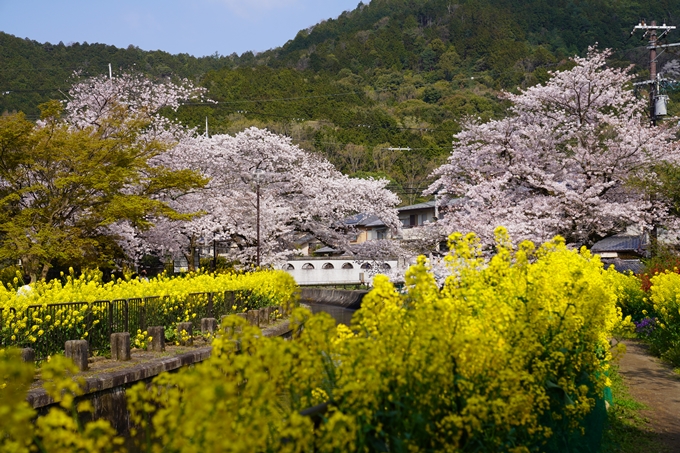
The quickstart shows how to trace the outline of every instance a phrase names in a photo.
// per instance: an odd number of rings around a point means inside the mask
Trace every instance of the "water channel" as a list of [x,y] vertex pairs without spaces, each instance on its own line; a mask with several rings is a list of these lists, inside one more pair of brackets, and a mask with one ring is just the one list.
[[341,324],[350,325],[352,317],[356,310],[356,309],[347,308],[339,306],[314,303],[309,305],[310,308],[313,314],[314,313],[324,312],[330,314],[335,320],[337,324]]

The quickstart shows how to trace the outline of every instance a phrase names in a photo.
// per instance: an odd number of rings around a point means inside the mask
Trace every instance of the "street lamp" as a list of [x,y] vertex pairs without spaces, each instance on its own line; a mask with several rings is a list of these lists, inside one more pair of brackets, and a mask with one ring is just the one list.
[[256,235],[257,241],[256,264],[257,268],[260,268],[261,260],[261,249],[260,226],[260,175],[264,172],[261,170],[256,168],[255,172],[256,188]]

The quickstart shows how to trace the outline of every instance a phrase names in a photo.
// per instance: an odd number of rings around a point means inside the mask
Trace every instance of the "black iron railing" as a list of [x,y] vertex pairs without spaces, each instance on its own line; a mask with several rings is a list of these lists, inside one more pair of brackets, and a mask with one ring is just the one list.
[[84,302],[76,302],[29,306],[21,310],[0,308],[0,347],[34,348],[37,361],[45,360],[48,356],[62,352],[66,340],[87,339],[91,351],[103,352],[110,348],[110,337],[113,332],[129,332],[134,337],[138,331],[144,331],[151,326],[163,326],[167,329],[175,326],[178,322],[191,321],[195,328],[200,328],[200,318],[218,318],[223,315],[242,311],[247,307],[252,296],[252,291],[227,291],[217,292],[191,293],[181,300],[171,299],[168,296],[95,301],[90,303]]

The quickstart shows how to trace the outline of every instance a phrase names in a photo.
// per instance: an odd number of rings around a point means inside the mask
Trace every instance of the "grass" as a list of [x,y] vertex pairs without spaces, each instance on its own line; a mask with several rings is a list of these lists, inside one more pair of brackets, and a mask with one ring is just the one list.
[[612,365],[610,379],[612,383],[613,403],[608,412],[608,422],[604,434],[601,453],[617,453],[662,452],[666,451],[665,446],[660,442],[655,433],[650,430],[647,419],[638,412],[648,407],[636,401],[630,394],[627,387],[618,371],[618,366]]

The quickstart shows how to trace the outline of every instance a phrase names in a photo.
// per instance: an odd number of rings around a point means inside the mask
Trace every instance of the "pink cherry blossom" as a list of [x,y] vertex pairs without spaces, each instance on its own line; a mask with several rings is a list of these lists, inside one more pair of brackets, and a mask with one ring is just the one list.
[[540,242],[559,234],[569,242],[591,244],[602,237],[625,230],[629,225],[644,228],[668,220],[666,206],[660,201],[651,202],[648,195],[627,183],[631,178],[649,173],[651,165],[663,161],[678,163],[680,155],[674,139],[677,127],[670,124],[652,128],[645,112],[646,101],[635,97],[629,86],[632,76],[627,69],[607,68],[605,59],[612,53],[591,48],[586,58],[575,57],[573,69],[554,73],[546,84],[532,87],[518,94],[506,94],[512,105],[506,118],[485,123],[469,121],[462,132],[454,136],[453,151],[447,163],[435,170],[436,181],[428,188],[427,193],[444,193],[449,199],[458,198],[446,211],[440,227],[448,231],[477,232],[487,244],[492,241],[494,227],[504,225],[515,239],[528,239]]

